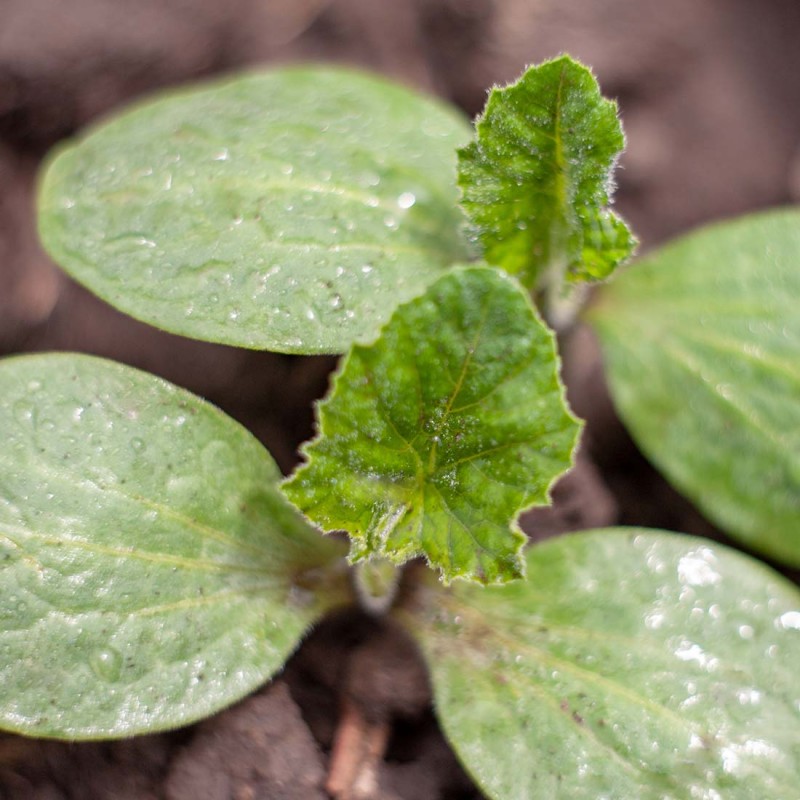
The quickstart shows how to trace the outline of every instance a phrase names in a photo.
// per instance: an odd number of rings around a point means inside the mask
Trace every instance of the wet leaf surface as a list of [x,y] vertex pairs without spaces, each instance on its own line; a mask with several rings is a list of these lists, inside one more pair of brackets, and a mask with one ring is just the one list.
[[755,798],[795,799],[800,765],[800,691],[796,678],[800,656],[800,594],[794,586],[762,564],[728,549],[697,538],[637,529],[613,529],[566,536],[535,546],[528,553],[528,580],[490,589],[459,583],[446,592],[432,582],[417,607],[402,612],[400,617],[421,645],[432,674],[436,710],[450,742],[487,796],[496,800],[634,798],[645,800],[751,800]]
[[419,293],[440,270],[467,256],[455,183],[455,149],[469,140],[469,125],[453,110],[381,79],[330,67],[277,69],[170,94],[133,108],[61,150],[45,174],[40,199],[40,231],[46,248],[71,275],[123,311],[159,327],[191,337],[246,347],[298,353],[342,353],[355,338],[374,334],[399,303]]
[[342,599],[344,580],[336,566],[344,548],[308,527],[277,491],[278,470],[263,447],[239,425],[193,395],[136,370],[86,356],[50,355],[9,359],[0,365],[0,429],[5,443],[0,452],[0,579],[4,598],[0,610],[0,727],[21,733],[68,738],[106,738],[177,726],[201,718],[242,697],[278,671],[313,620]]
[[549,485],[569,467],[579,425],[565,407],[552,335],[541,322],[517,282],[497,270],[479,267],[457,270],[436,282],[425,295],[399,308],[374,345],[353,347],[335,380],[331,395],[319,406],[320,436],[304,449],[308,460],[283,487],[289,498],[324,530],[345,529],[353,541],[351,557],[357,560],[375,555],[402,562],[421,554],[449,580],[460,576],[487,582],[502,582],[522,575],[521,547],[526,538],[513,523],[521,509],[546,502]]
[[463,193],[462,201],[488,262],[517,275],[528,288],[540,288],[563,279],[581,281],[602,279],[631,254],[635,241],[624,222],[607,207],[611,200],[613,167],[625,143],[615,104],[603,98],[592,72],[566,55],[528,70],[515,84],[491,92],[484,114],[477,120],[477,140],[459,151],[459,183]]
[[708,228],[668,246],[636,264],[603,289],[588,318],[601,340],[609,383],[617,410],[641,448],[667,478],[713,521],[749,547],[800,567],[800,312],[800,212],[778,211]]

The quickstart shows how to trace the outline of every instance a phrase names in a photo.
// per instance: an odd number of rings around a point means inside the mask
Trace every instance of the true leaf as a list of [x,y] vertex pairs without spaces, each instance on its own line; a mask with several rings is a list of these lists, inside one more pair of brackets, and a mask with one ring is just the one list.
[[457,270],[437,281],[423,296],[399,308],[374,345],[355,345],[335,379],[331,395],[319,406],[319,437],[303,449],[308,460],[283,487],[289,498],[325,530],[345,529],[353,540],[351,556],[355,561],[376,554],[400,563],[421,554],[449,580],[460,576],[487,582],[503,582],[522,575],[521,545],[526,537],[511,523],[521,509],[546,502],[549,485],[568,467],[579,426],[565,406],[553,340],[516,281],[495,270],[479,267]]
[[513,800],[536,798],[671,800],[690,798],[795,800],[800,772],[800,693],[796,678],[800,657],[800,593],[788,581],[757,562],[728,549],[694,538],[633,528],[569,535],[535,546],[528,552],[528,581],[486,589],[459,583],[448,592],[433,584],[401,617],[422,647],[432,675],[436,710],[447,736],[463,763],[490,799]]
[[156,326],[191,337],[246,347],[300,353],[343,352],[356,337],[374,334],[400,301],[414,297],[439,271],[467,254],[460,211],[456,208],[455,149],[469,139],[469,126],[453,110],[381,79],[331,67],[280,69],[171,93],[121,114],[61,150],[46,172],[40,196],[40,232],[46,248],[71,275],[121,310]]
[[515,84],[492,90],[485,111],[476,123],[477,139],[459,151],[459,184],[463,192],[462,203],[483,246],[485,260],[515,274],[529,289],[540,289],[562,280],[581,281],[602,279],[631,254],[636,242],[623,221],[608,208],[613,188],[612,175],[615,162],[625,143],[615,103],[604,99],[590,70],[565,55],[528,70]]
[[719,225],[689,236],[645,258],[604,288],[588,317],[601,340],[612,395],[623,420],[642,449],[676,487],[694,501],[709,518],[753,549],[800,567],[800,287],[800,212],[778,211]]
[[132,369],[85,356],[50,355],[9,359],[0,365],[0,430],[4,442],[0,454],[0,727],[27,734],[75,739],[123,736],[180,725],[207,715],[250,692],[278,670],[310,624],[343,596],[336,565],[342,546],[308,527],[277,491],[278,470],[262,446],[235,422],[189,393]]

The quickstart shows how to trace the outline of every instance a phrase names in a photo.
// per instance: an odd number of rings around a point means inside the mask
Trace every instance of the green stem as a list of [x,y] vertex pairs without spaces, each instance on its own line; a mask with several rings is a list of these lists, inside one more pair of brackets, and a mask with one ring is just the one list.
[[360,602],[361,607],[368,613],[377,616],[385,615],[391,607],[397,594],[402,570],[387,560],[380,558],[374,558],[356,563],[353,572],[355,590]]

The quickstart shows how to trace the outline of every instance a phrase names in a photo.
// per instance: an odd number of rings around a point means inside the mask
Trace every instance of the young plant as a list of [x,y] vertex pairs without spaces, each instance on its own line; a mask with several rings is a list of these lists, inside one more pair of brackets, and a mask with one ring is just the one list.
[[[531,303],[554,325],[568,324],[578,311],[583,285],[605,278],[632,253],[635,241],[610,204],[612,167],[624,143],[614,104],[602,98],[591,72],[565,56],[528,70],[513,86],[494,90],[474,132],[451,110],[378,79],[339,69],[282,69],[168,95],[130,110],[65,148],[50,163],[40,191],[41,235],[48,250],[68,272],[118,308],[159,327],[196,338],[288,353],[346,353],[319,411],[319,435],[303,449],[306,461],[283,485],[269,455],[245,430],[201,400],[150,375],[84,355],[48,355],[11,358],[0,367],[0,427],[7,443],[0,456],[0,566],[4,598],[0,636],[0,721],[8,731],[73,739],[123,736],[185,724],[232,703],[276,673],[309,626],[332,607],[353,601],[341,542],[315,531],[346,530],[361,596],[375,608],[370,569],[422,556],[432,568],[408,601],[383,604],[414,635],[430,667],[438,717],[463,764],[490,798],[794,798],[800,771],[800,697],[794,671],[800,655],[800,592],[786,580],[748,557],[696,538],[639,529],[593,531],[562,537],[526,550],[515,520],[522,509],[546,502],[551,483],[569,467],[580,426],[565,405],[553,335]],[[796,316],[800,214],[784,212],[701,234],[650,258],[605,287],[588,312],[606,347],[614,396],[645,451],[713,518],[756,550],[800,564]]]

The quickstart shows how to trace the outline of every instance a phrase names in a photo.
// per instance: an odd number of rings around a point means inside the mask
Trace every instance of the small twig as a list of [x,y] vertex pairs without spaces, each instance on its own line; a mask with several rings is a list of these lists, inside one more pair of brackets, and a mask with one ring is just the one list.
[[355,702],[347,698],[344,703],[340,722],[335,736],[326,788],[329,794],[337,800],[372,800],[377,797],[377,768],[384,755],[389,737],[390,727],[386,721],[372,722],[367,720]]

